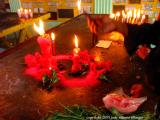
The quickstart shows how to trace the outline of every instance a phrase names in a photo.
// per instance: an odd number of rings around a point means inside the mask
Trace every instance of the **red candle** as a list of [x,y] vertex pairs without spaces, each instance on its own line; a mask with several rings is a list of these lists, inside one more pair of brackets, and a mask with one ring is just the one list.
[[56,54],[56,47],[55,38],[55,34],[53,33],[51,33],[52,45],[52,50],[54,57]]
[[45,34],[43,22],[41,20],[39,21],[39,25],[38,27],[35,23],[34,25],[34,29],[42,36],[38,37],[38,39],[37,40],[40,46],[42,54],[46,56],[52,56],[52,42],[50,36],[47,34]]
[[80,71],[81,71],[81,65],[79,60],[80,60],[78,56],[74,56],[72,60],[73,62],[71,70],[72,73],[76,73]]
[[74,56],[77,56],[80,50],[80,48],[78,46],[78,39],[76,35],[75,36],[74,42],[75,44],[75,49],[74,47],[73,52]]
[[43,36],[38,37],[37,41],[41,49],[41,51],[42,55],[47,56],[52,56],[52,43],[50,39],[50,36],[46,34]]

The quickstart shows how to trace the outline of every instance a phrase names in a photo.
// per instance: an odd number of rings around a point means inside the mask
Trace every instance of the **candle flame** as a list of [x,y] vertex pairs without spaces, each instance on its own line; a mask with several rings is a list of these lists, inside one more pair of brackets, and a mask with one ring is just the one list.
[[32,12],[32,10],[30,9],[27,11]]
[[141,23],[144,23],[145,17],[145,15],[143,15],[142,18]]
[[52,31],[51,36],[51,38],[54,42],[55,38],[55,35]]
[[109,15],[109,18],[114,19],[115,15],[114,13],[113,13]]
[[120,16],[120,12],[117,12],[116,15],[118,18]]
[[81,0],[78,0],[77,4],[78,8],[78,10],[81,10]]
[[100,62],[101,60],[100,56],[98,55],[96,55],[94,60],[97,62]]
[[142,17],[143,21],[145,19],[145,15],[143,15]]
[[137,12],[138,11],[134,10],[134,17],[135,19],[138,15],[137,16]]
[[20,8],[20,11],[23,11],[23,8]]
[[44,25],[42,20],[39,20],[39,26],[37,26],[34,22],[34,28],[37,33],[41,35],[44,35],[45,34]]
[[75,36],[75,40],[74,41],[76,49],[77,47],[78,49],[78,39],[76,35]]
[[141,11],[142,10],[138,9],[137,17],[140,18],[141,12]]
[[26,9],[24,9],[24,13],[27,14],[28,12],[28,10]]

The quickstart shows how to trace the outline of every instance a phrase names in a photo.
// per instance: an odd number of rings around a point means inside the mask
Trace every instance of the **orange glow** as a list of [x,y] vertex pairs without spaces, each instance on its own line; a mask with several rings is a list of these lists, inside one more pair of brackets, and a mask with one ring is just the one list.
[[51,36],[51,38],[54,42],[55,38],[55,35],[52,31]]
[[77,4],[79,12],[81,9],[81,0],[78,0]]
[[32,12],[32,10],[30,9],[27,11]]
[[21,13],[23,10],[23,8],[20,8]]
[[73,50],[74,56],[77,56],[80,50],[80,48],[78,48],[78,39],[76,35],[75,34],[74,45],[75,43],[75,48]]
[[100,62],[101,60],[100,56],[98,55],[96,55],[94,60],[97,62]]
[[117,12],[116,15],[118,18],[120,16],[120,12]]
[[140,8],[137,13],[137,18],[140,18],[141,12]]
[[143,15],[141,20],[141,24],[144,23],[145,17],[145,15]]
[[44,25],[43,21],[41,20],[39,20],[39,26],[37,26],[34,22],[34,28],[37,33],[41,35],[44,35],[45,34]]
[[140,9],[136,9],[132,10],[125,10],[127,11],[123,10],[120,12],[119,11],[115,13],[110,14],[109,17],[109,18],[114,19],[118,21],[121,20],[123,22],[134,24],[140,24],[144,23],[145,18],[144,11]]
[[76,35],[75,34],[74,44],[75,42],[75,47],[78,48],[78,39]]
[[115,14],[113,13],[109,15],[109,18],[114,19],[115,18]]

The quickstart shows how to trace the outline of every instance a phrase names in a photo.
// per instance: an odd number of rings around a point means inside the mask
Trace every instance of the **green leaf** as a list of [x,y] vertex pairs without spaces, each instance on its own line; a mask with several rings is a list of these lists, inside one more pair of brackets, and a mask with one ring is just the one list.
[[[64,106],[65,112],[53,113],[49,116],[46,116],[48,117],[43,120],[85,120],[90,117],[94,118],[98,117],[102,118],[100,117],[107,116],[116,116],[117,118],[123,115],[121,114],[114,108],[112,108],[110,112],[104,108],[101,108],[93,106],[88,108],[88,107],[77,106],[79,105],[71,106],[67,107],[63,105],[62,104],[63,108]],[[131,116],[140,117],[144,119],[142,120],[156,120],[154,114],[153,114],[149,112],[138,112],[137,110],[137,112],[129,114],[130,115],[126,115],[123,117],[127,116]],[[99,119],[102,120],[104,119]]]
[[53,81],[53,83],[57,83],[59,80],[59,78],[55,78]]
[[82,76],[86,75],[87,72],[86,71],[84,72],[81,73]]
[[109,81],[107,77],[103,74],[101,74],[99,78],[100,80]]
[[114,108],[112,108],[111,111],[112,114],[116,116],[123,116]]
[[54,70],[53,69],[52,74],[53,77],[56,76],[56,70]]

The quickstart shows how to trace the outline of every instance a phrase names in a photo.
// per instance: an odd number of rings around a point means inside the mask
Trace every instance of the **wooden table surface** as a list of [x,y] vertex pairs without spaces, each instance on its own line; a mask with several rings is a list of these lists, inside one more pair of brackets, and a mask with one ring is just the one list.
[[1,16],[0,23],[0,38],[5,36],[6,35],[10,34],[17,31],[29,26],[33,24],[33,22],[37,22],[39,19],[46,20],[49,18],[50,18],[50,13],[42,14],[34,14],[33,18],[32,19],[24,20],[25,19],[21,20],[23,19],[20,20],[18,17],[17,13],[1,13],[0,16]]
[[[23,74],[25,66],[24,65],[24,56],[29,53],[34,53],[35,51],[39,51],[39,47],[36,41],[36,38],[31,39],[14,48],[7,51],[2,55],[0,55],[0,98],[0,120],[38,120],[51,111],[55,112],[55,111],[63,109],[59,103],[66,105],[76,105],[74,104],[83,105],[88,105],[103,106],[102,98],[108,93],[118,87],[123,87],[128,95],[131,85],[135,83],[144,83],[144,79],[143,64],[139,61],[134,60],[130,61],[130,58],[122,42],[120,43],[113,42],[109,49],[105,49],[93,47],[91,49],[92,41],[91,43],[92,36],[87,26],[85,16],[81,15],[49,31],[49,32],[53,31],[56,35],[56,44],[57,54],[67,54],[71,53],[74,46],[73,42],[74,34],[77,34],[79,38],[79,47],[83,50],[89,49],[90,54],[100,54],[103,60],[111,60],[113,64],[112,72],[108,75],[112,81],[111,83],[103,82],[99,85],[93,87],[69,88],[65,87],[55,88],[51,92],[47,92],[43,90],[38,87],[38,83],[32,78]],[[152,93],[144,84],[144,96],[148,96],[148,100],[139,108],[145,111],[153,111],[154,106],[157,100],[157,96]],[[137,74],[141,76],[140,80],[136,79]]]

